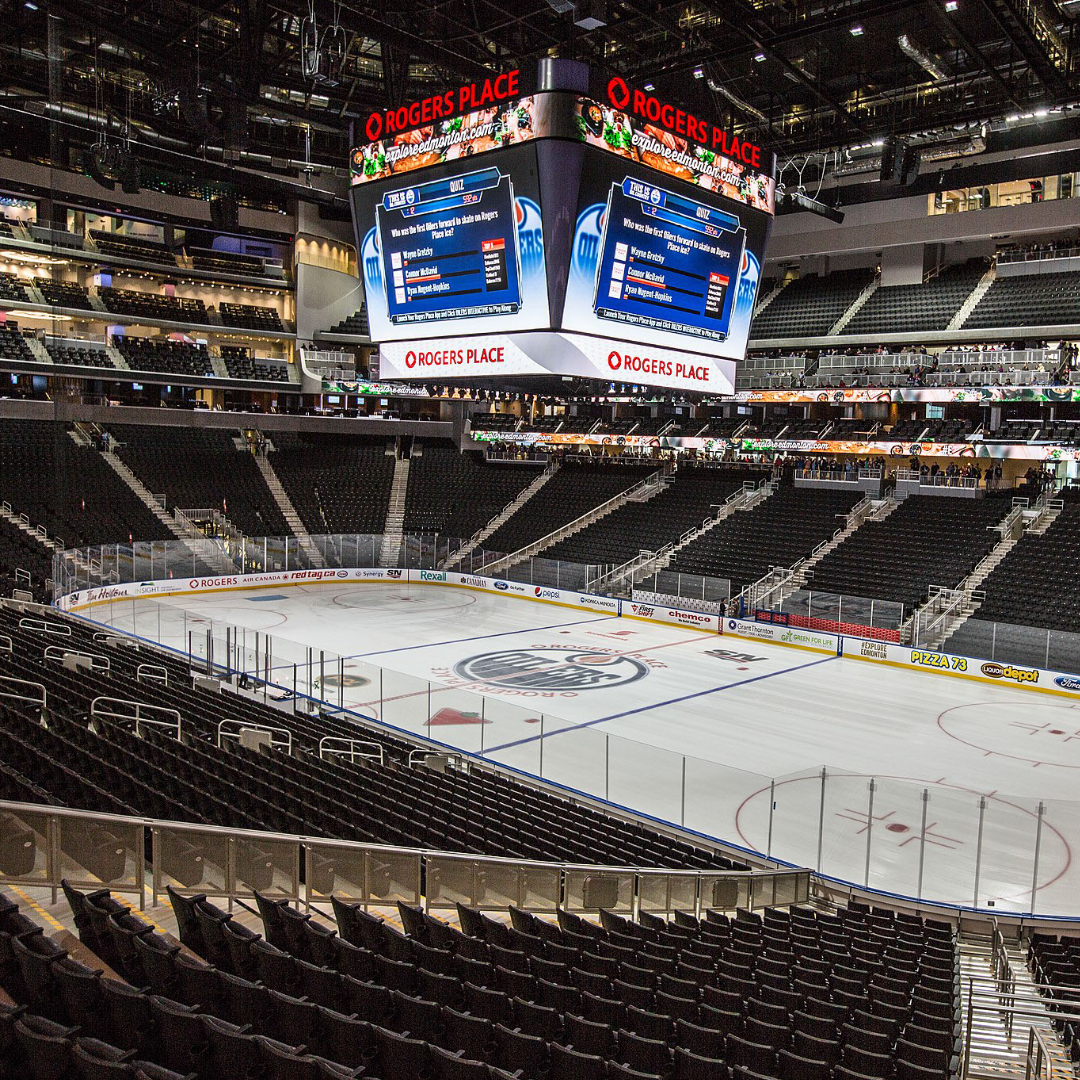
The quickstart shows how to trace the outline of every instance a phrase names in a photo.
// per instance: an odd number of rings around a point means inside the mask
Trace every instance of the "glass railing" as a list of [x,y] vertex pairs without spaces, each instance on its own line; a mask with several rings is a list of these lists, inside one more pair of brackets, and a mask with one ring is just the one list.
[[329,902],[331,895],[373,906],[391,906],[399,902],[429,910],[453,909],[458,903],[481,909],[506,909],[509,904],[534,913],[574,912],[595,914],[601,907],[635,917],[642,911],[663,915],[679,910],[701,915],[705,909],[759,908],[807,903],[811,891],[809,870],[683,871],[542,862],[451,853],[148,819],[0,801],[0,884],[60,890],[62,880],[78,889],[101,889],[136,896],[142,909],[148,897],[155,907],[169,886],[184,894],[202,894],[215,899],[250,899],[255,892],[308,905]]

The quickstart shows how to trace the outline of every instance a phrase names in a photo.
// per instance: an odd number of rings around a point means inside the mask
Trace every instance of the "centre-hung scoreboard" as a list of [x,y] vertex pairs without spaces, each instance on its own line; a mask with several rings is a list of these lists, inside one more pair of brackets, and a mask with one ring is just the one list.
[[556,374],[721,393],[732,391],[735,364],[745,352],[774,206],[774,159],[755,145],[613,77],[605,81],[579,64],[545,60],[528,92],[520,71],[511,72],[368,117],[365,141],[352,152],[351,200],[371,335],[379,344],[382,377],[434,381]]

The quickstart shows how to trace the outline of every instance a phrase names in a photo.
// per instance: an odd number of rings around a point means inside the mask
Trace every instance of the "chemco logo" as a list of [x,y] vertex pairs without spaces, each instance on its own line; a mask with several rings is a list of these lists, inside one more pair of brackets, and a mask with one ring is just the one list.
[[467,681],[514,689],[554,691],[578,691],[626,685],[638,681],[649,673],[648,667],[640,660],[620,655],[577,648],[549,647],[537,649],[511,649],[471,656],[457,663],[453,669],[456,675]]

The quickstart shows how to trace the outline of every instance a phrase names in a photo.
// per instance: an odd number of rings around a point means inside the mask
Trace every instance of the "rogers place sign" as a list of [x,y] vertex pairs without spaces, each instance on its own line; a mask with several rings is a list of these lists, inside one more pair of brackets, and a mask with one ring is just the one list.
[[613,373],[647,376],[661,376],[669,378],[685,379],[706,384],[710,382],[711,368],[707,363],[696,364],[692,362],[661,359],[629,353],[624,353],[614,349],[609,352],[607,359],[608,366]]
[[625,79],[616,75],[608,82],[607,91],[608,102],[615,108],[633,113],[640,118],[708,147],[724,156],[754,169],[760,169],[762,154],[760,147],[738,137],[695,115],[661,100],[643,90],[629,86]]

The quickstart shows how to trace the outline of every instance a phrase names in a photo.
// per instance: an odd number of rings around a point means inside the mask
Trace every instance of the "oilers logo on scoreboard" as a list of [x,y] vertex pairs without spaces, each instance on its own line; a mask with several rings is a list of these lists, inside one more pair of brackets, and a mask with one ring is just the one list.
[[756,256],[748,248],[744,247],[734,307],[731,318],[731,322],[745,321],[747,328],[750,322],[760,279],[760,264]]

